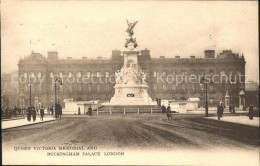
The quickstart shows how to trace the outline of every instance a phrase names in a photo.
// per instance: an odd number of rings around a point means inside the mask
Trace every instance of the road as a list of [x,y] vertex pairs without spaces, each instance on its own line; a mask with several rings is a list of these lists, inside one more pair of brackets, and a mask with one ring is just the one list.
[[165,115],[156,115],[144,114],[142,115],[102,115],[90,117],[84,116],[66,116],[60,121],[56,121],[10,129],[2,131],[2,139],[3,147],[7,148],[11,148],[15,146],[42,146],[77,145],[105,147],[109,147],[128,148],[128,149],[135,148],[154,148],[197,149],[208,149],[218,147],[246,149],[257,148],[259,144],[259,128],[237,124],[218,121],[203,118],[203,115],[174,115],[172,120],[168,120]]

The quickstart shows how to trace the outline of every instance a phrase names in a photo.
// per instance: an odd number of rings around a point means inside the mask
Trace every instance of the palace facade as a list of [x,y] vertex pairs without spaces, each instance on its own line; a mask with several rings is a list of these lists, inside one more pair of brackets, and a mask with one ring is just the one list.
[[[80,59],[73,59],[71,56],[66,59],[60,59],[56,51],[49,52],[45,58],[42,54],[33,52],[28,56],[20,60],[18,64],[18,75],[20,79],[18,87],[19,89],[19,106],[28,106],[30,99],[30,88],[32,105],[36,105],[40,103],[45,106],[49,106],[54,105],[55,99],[55,88],[56,90],[57,100],[64,106],[64,99],[87,100],[100,100],[105,101],[110,100],[114,93],[115,77],[115,72],[122,68],[124,58],[119,50],[113,50],[111,58],[107,59],[100,57],[96,59],[91,59],[87,57]],[[201,83],[201,75],[208,75],[211,81],[207,85],[207,94],[210,105],[215,105],[221,101],[225,102],[225,97],[228,96],[239,106],[239,93],[245,89],[244,79],[245,71],[245,60],[243,55],[236,54],[229,50],[224,50],[216,56],[214,50],[204,50],[204,58],[198,58],[194,56],[190,56],[190,58],[182,58],[178,55],[173,58],[165,58],[163,55],[158,58],[152,58],[149,50],[145,49],[140,51],[138,58],[138,64],[147,75],[147,83],[149,87],[150,96],[155,100],[157,97],[161,99],[171,99],[184,100],[190,98],[201,98],[201,105],[203,105],[205,88]],[[226,80],[230,77],[235,78],[242,76],[242,82],[237,81],[233,84]],[[56,89],[54,81],[58,78],[62,79],[62,86],[56,82]],[[216,80],[220,80],[220,76],[224,76],[224,81],[216,83]],[[189,81],[189,78],[196,78],[195,81]]]

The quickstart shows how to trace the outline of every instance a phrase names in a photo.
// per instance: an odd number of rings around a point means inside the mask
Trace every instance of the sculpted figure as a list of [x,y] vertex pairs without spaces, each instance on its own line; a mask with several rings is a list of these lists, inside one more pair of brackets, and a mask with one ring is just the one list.
[[134,35],[134,31],[133,30],[138,21],[134,22],[136,23],[130,23],[126,18],[128,27],[126,30],[126,32],[127,32],[129,37],[132,37]]

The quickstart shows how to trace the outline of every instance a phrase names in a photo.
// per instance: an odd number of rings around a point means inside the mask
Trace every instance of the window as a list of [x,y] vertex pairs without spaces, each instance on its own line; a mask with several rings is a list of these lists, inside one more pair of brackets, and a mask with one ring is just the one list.
[[33,72],[31,74],[31,78],[34,78],[35,76]]
[[209,70],[210,75],[212,76],[214,74],[214,70]]
[[82,91],[82,88],[80,84],[78,86],[77,84],[77,89],[78,91]]
[[166,84],[163,84],[163,90],[167,90],[167,88]]
[[108,83],[106,86],[106,91],[110,91],[108,90],[110,89]]
[[97,85],[97,91],[100,91],[100,85]]
[[182,75],[187,75],[187,71],[182,71]]
[[92,73],[88,72],[87,73],[87,77],[90,77],[90,74]]
[[157,84],[153,84],[153,89],[156,90],[157,90]]
[[162,77],[166,77],[166,71],[163,71],[162,73]]
[[72,72],[69,72],[69,77],[72,77]]
[[214,101],[211,97],[210,102],[212,105]]
[[195,91],[195,85],[193,84],[191,84],[191,90],[194,91]]
[[78,72],[77,75],[77,77],[81,77],[81,72]]
[[60,78],[63,78],[63,73],[61,71],[59,75],[60,75]]
[[109,72],[106,72],[106,77],[109,77]]
[[176,90],[176,85],[174,84],[172,84],[172,90]]
[[183,91],[184,89],[185,91],[185,84],[183,84],[181,86]]
[[68,86],[69,90],[69,93],[72,93],[72,85],[70,85]]
[[41,72],[38,72],[38,78],[41,78]]
[[156,77],[157,76],[157,72],[155,70],[153,73],[153,77]]
[[53,72],[50,73],[50,78],[53,78]]
[[50,91],[54,91],[54,85],[52,85],[54,84],[50,85]]
[[177,75],[176,74],[176,71],[172,71],[173,76]]

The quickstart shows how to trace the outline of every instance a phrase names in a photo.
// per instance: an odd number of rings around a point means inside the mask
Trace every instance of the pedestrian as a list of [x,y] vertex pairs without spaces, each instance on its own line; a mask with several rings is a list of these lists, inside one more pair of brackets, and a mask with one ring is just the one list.
[[172,120],[171,109],[169,105],[168,105],[166,114],[167,114],[168,121],[171,117]]
[[166,113],[166,108],[163,104],[162,109],[162,114]]
[[253,120],[253,106],[254,105],[250,104],[249,109],[249,119],[252,120]]
[[218,120],[220,120],[220,119],[223,115],[224,108],[221,102],[217,107]]
[[161,99],[158,99],[159,103],[159,108],[161,105]]
[[232,112],[235,113],[235,105],[236,104],[232,105]]
[[230,103],[229,108],[229,112],[232,112],[232,105]]
[[31,107],[27,107],[27,121],[30,122],[31,120]]
[[88,115],[91,116],[92,116],[92,108],[90,104],[90,107],[88,109]]
[[157,106],[159,106],[159,101],[158,97],[156,98]]
[[50,111],[51,115],[53,115],[53,106],[51,106]]
[[34,107],[33,106],[32,111],[33,121],[36,121],[36,111]]
[[44,107],[42,105],[42,108],[40,110],[40,118],[43,122],[44,112]]

